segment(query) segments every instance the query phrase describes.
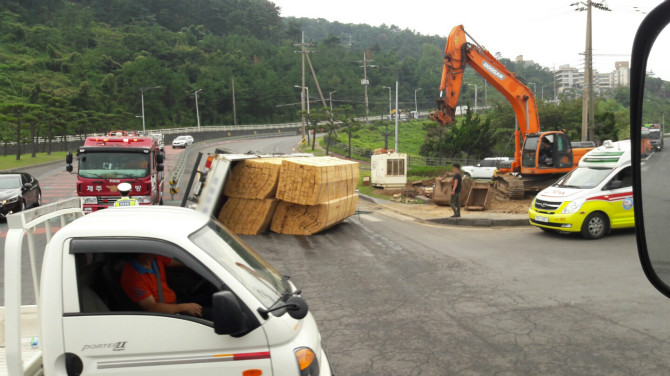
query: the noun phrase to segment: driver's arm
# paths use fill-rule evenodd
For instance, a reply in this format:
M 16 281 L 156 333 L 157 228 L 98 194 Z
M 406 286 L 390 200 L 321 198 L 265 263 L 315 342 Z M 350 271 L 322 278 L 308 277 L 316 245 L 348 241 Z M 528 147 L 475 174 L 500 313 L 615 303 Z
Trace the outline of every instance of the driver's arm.
M 199 304 L 193 303 L 171 304 L 157 302 L 152 295 L 139 301 L 138 304 L 142 309 L 148 312 L 153 312 L 170 314 L 185 313 L 192 316 L 198 317 L 202 317 L 202 308 Z

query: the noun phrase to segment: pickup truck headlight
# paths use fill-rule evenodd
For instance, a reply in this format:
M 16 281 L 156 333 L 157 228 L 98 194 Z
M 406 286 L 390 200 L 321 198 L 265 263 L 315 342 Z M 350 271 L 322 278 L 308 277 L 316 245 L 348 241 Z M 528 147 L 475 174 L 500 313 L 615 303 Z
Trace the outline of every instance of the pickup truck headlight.
M 302 347 L 295 350 L 295 354 L 298 362 L 300 372 L 300 376 L 318 376 L 320 371 L 318 361 L 314 352 L 310 348 Z
M 91 196 L 89 197 L 83 197 L 82 202 L 84 204 L 94 204 L 92 205 L 98 204 L 98 202 L 97 197 Z
M 1 204 L 9 204 L 17 202 L 19 200 L 19 196 L 16 196 L 0 201 Z
M 576 200 L 571 202 L 563 209 L 561 213 L 564 214 L 573 214 L 577 212 L 582 206 L 584 204 L 585 200 L 581 199 L 582 200 Z
M 132 196 L 130 197 L 134 199 L 140 204 L 151 204 L 152 202 L 152 197 L 150 196 Z

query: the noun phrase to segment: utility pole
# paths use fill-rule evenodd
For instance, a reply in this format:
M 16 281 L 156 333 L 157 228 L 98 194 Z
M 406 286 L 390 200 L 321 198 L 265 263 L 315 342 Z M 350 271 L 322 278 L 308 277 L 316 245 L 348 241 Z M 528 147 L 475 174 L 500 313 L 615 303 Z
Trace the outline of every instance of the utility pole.
M 200 119 L 198 101 L 198 93 L 202 91 L 202 89 L 198 89 L 198 90 L 194 92 L 195 100 L 196 111 L 197 123 L 197 127 L 199 131 L 201 127 L 200 124 Z
M 398 112 L 399 98 L 398 93 L 399 83 L 400 82 L 396 81 L 396 102 L 395 131 L 395 153 L 398 153 L 398 126 L 399 110 Z
M 367 71 L 368 67 L 373 68 L 379 68 L 375 65 L 368 65 L 369 62 L 373 62 L 373 60 L 368 60 L 366 56 L 366 52 L 364 50 L 363 56 L 363 60 L 358 62 L 364 64 L 360 67 L 362 67 L 364 71 L 364 77 L 361 81 L 361 85 L 365 86 L 364 87 L 365 105 L 365 115 L 366 123 L 369 123 L 369 108 L 368 89 L 369 81 L 367 78 Z
M 387 86 L 383 86 L 384 89 L 388 89 L 389 91 L 389 120 L 391 119 L 392 113 L 392 88 Z
M 388 136 L 389 134 L 388 127 L 391 120 L 392 114 L 392 88 L 388 86 L 383 86 L 384 89 L 388 89 L 389 91 L 389 121 L 383 123 L 387 124 L 386 125 L 385 129 L 386 128 L 384 136 L 385 144 L 384 148 L 388 151 Z
M 415 106 L 415 110 L 417 118 L 418 118 L 418 110 L 417 93 L 419 91 L 423 89 L 421 88 L 419 88 L 414 91 Z
M 305 131 L 306 127 L 305 104 L 305 62 L 306 48 L 304 37 L 304 31 L 302 31 L 301 38 L 301 43 L 293 45 L 296 47 L 301 47 L 300 51 L 294 51 L 301 54 L 301 70 L 302 74 L 301 89 L 301 126 L 302 144 L 305 144 L 305 139 L 306 133 Z
M 336 93 L 336 91 L 332 91 L 334 92 L 329 92 L 329 97 L 330 107 L 331 117 L 332 119 L 333 107 L 333 103 L 332 94 Z
M 232 78 L 232 93 L 233 111 L 234 125 L 236 126 L 238 125 L 237 121 L 236 110 L 236 104 L 235 85 L 235 80 L 233 76 Z
M 586 43 L 584 55 L 585 59 L 583 97 L 582 120 L 582 131 L 581 140 L 586 141 L 593 139 L 594 123 L 594 113 L 595 109 L 594 100 L 593 69 L 592 26 L 592 7 L 604 11 L 611 11 L 605 1 L 595 2 L 592 0 L 586 0 L 586 2 L 582 1 L 572 3 L 571 6 L 574 6 L 576 11 L 587 11 Z

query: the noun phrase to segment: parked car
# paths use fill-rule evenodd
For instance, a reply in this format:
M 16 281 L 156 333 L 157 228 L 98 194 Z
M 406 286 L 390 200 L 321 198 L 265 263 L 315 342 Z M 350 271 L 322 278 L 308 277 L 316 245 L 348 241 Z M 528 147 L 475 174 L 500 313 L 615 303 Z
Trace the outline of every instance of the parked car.
M 185 136 L 180 136 L 174 139 L 172 143 L 173 150 L 175 148 L 185 148 L 188 146 L 192 145 L 194 141 L 193 137 L 189 135 L 183 135 Z
M 10 214 L 22 211 L 29 207 L 36 207 L 41 205 L 42 198 L 39 183 L 33 176 L 27 173 L 0 173 L 0 218 L 3 218 Z
M 492 179 L 494 175 L 494 172 L 498 169 L 501 162 L 507 162 L 511 159 L 507 157 L 493 157 L 491 158 L 486 158 L 479 162 L 477 166 L 464 166 L 462 169 L 465 175 L 470 177 L 473 179 Z

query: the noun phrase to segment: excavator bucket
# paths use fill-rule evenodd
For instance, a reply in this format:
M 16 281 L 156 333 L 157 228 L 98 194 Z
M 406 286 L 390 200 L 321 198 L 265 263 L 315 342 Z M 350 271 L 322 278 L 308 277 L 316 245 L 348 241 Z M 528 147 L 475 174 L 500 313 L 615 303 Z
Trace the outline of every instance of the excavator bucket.
M 466 202 L 465 209 L 469 211 L 480 211 L 489 209 L 491 204 L 492 195 L 492 191 L 490 183 L 486 182 L 474 182 L 471 188 Z

